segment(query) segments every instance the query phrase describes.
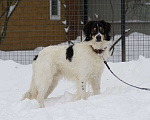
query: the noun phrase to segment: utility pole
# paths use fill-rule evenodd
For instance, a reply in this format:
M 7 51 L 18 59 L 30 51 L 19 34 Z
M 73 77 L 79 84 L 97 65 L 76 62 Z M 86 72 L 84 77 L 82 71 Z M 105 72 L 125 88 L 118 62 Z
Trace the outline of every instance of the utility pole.
M 122 62 L 125 62 L 126 60 L 126 49 L 125 36 L 125 0 L 121 0 L 121 32 L 122 42 L 121 46 L 122 44 Z

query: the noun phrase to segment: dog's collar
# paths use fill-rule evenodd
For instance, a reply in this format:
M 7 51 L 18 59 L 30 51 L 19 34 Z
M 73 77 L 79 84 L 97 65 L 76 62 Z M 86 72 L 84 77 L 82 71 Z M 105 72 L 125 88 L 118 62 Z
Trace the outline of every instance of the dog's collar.
M 102 49 L 94 49 L 91 44 L 90 46 L 95 53 L 97 54 L 101 54 L 105 51 L 107 47 L 106 47 Z

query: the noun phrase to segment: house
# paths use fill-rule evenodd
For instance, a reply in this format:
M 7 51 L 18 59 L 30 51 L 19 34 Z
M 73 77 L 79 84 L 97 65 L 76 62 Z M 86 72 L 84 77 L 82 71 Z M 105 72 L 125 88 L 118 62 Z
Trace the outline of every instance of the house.
M 79 0 L 26 0 L 21 0 L 16 8 L 10 17 L 7 26 L 7 32 L 6 36 L 2 42 L 0 46 L 0 50 L 8 51 L 13 50 L 31 50 L 41 46 L 55 45 L 68 40 L 74 40 L 80 33 L 81 26 L 82 26 L 80 21 L 81 18 L 79 14 L 85 14 L 79 10 L 82 9 L 83 4 L 80 5 L 81 1 Z M 7 7 L 7 1 L 1 1 L 0 4 L 0 15 L 4 12 Z M 2 33 L 6 19 L 6 14 L 1 17 L 0 19 L 0 29 L 1 33 Z M 18 1 L 18 0 L 14 1 L 16 2 L 11 3 L 10 13 L 11 12 L 12 12 L 13 7 L 15 6 Z

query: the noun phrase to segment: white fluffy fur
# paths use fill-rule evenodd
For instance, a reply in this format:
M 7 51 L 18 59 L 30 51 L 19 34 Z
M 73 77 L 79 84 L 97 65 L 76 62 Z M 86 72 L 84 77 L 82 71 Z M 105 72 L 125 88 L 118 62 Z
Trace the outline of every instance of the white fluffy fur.
M 29 91 L 25 93 L 22 99 L 23 100 L 26 98 L 33 99 L 37 99 L 40 104 L 40 107 L 44 107 L 44 99 L 48 97 L 48 96 L 54 89 L 57 85 L 59 80 L 63 77 L 64 77 L 69 80 L 75 81 L 77 86 L 77 95 L 78 93 L 77 99 L 85 99 L 87 98 L 86 93 L 86 89 L 87 81 L 92 87 L 94 96 L 95 95 L 100 94 L 100 85 L 101 77 L 104 67 L 104 65 L 102 57 L 94 52 L 90 46 L 91 45 L 96 49 L 102 49 L 106 47 L 107 47 L 107 48 L 104 52 L 104 59 L 108 56 L 108 41 L 103 40 L 102 42 L 96 42 L 95 38 L 93 38 L 93 40 L 86 42 L 82 42 L 73 46 L 74 53 L 71 63 L 70 61 L 66 59 L 66 50 L 69 46 L 50 46 L 43 49 L 39 54 L 37 60 L 33 62 L 33 71 L 32 80 Z

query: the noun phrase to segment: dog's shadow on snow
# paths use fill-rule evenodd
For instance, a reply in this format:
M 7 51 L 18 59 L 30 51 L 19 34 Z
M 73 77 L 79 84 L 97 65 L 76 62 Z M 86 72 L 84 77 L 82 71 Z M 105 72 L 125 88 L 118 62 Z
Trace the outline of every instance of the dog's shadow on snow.
M 65 92 L 64 95 L 57 97 L 51 97 L 44 100 L 45 107 L 51 107 L 58 104 L 63 104 L 77 101 L 76 96 L 77 98 L 77 94 L 72 94 L 68 92 Z M 93 95 L 91 94 L 93 93 L 88 92 L 87 95 L 88 97 Z
M 70 102 L 74 102 L 74 99 L 75 95 L 67 92 L 65 92 L 64 95 L 57 97 L 51 97 L 44 100 L 44 103 L 46 107 L 50 107 L 60 103 L 61 104 L 62 104 Z
M 77 98 L 77 94 L 73 94 L 68 92 L 65 92 L 64 95 L 58 96 L 59 97 L 54 97 L 48 96 L 51 97 L 44 100 L 45 107 L 53 107 L 58 104 L 64 104 L 77 101 L 79 100 L 75 98 Z M 12 111 L 14 111 L 14 110 L 18 112 L 19 111 L 25 110 L 28 111 L 30 110 L 39 108 L 39 102 L 38 104 L 37 100 L 33 99 L 35 100 L 24 99 L 26 100 L 15 103 L 12 104 L 13 107 L 11 108 L 16 108 Z M 90 92 L 87 92 L 87 97 L 93 96 L 94 95 Z

